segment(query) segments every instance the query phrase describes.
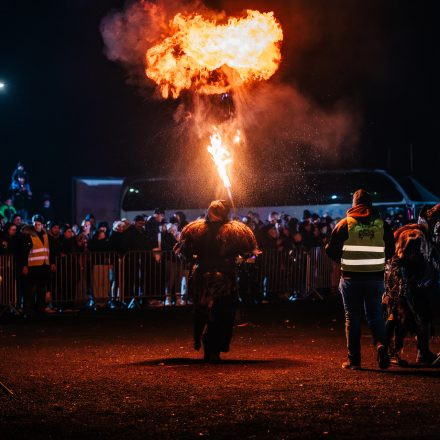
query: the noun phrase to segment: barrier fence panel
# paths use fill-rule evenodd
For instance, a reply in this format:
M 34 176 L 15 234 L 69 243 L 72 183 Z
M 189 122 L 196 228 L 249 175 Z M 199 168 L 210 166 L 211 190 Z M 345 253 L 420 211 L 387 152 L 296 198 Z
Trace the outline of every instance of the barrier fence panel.
M 105 304 L 124 304 L 129 307 L 139 307 L 143 304 L 166 305 L 187 303 L 188 297 L 189 264 L 174 256 L 173 251 L 133 251 L 123 255 L 113 252 L 97 252 L 75 253 L 56 257 L 56 271 L 52 273 L 50 290 L 51 300 L 54 305 L 61 305 L 74 307 L 83 306 L 89 302 Z M 238 272 L 239 288 L 240 295 L 256 299 L 282 299 L 306 297 L 313 293 L 319 296 L 324 290 L 336 291 L 339 280 L 339 268 L 327 256 L 322 248 L 314 248 L 309 250 L 301 249 L 280 252 L 276 249 L 265 249 L 260 257 L 240 264 Z M 0 310 L 17 306 L 17 285 L 13 257 L 4 254 L 0 259 Z
M 124 296 L 130 307 L 140 307 L 144 300 L 148 300 L 150 304 L 154 304 L 153 300 L 159 301 L 156 304 L 180 304 L 187 300 L 186 289 L 189 272 L 185 262 L 175 256 L 172 251 L 144 251 L 140 252 L 129 252 L 124 256 L 123 269 L 123 288 Z
M 264 249 L 260 258 L 258 277 L 262 292 L 263 297 L 269 299 L 286 299 L 290 297 L 306 297 L 313 293 L 321 296 L 319 292 L 324 290 L 333 291 L 336 289 L 339 281 L 339 267 L 328 258 L 323 248 L 313 248 L 308 250 L 304 249 L 296 249 L 289 251 L 280 251 L 276 249 Z
M 307 277 L 307 267 L 308 253 L 301 249 L 297 249 L 290 251 L 279 251 L 276 249 L 263 249 L 263 253 L 259 258 L 260 260 L 259 283 L 261 287 L 263 297 L 268 299 L 281 298 L 288 298 L 293 295 L 298 295 L 306 291 Z
M 17 303 L 16 281 L 16 274 L 14 260 L 12 255 L 0 255 L 0 315 L 5 311 L 9 309 L 14 310 Z
M 332 261 L 327 255 L 324 249 L 319 247 L 311 249 L 311 278 L 312 282 L 311 287 L 314 290 L 322 290 L 327 289 L 332 292 L 337 291 L 340 275 L 340 265 Z
M 51 299 L 53 303 L 75 306 L 83 305 L 89 301 L 100 302 L 105 303 L 110 300 L 115 301 L 120 300 L 121 258 L 117 253 L 111 252 L 92 252 L 88 253 L 74 253 L 56 257 L 56 271 L 52 273 L 51 286 Z

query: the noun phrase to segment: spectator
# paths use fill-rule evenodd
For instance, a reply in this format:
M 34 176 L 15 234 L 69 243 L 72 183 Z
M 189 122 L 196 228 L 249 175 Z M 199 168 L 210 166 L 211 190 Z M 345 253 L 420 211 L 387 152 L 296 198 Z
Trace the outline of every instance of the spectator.
M 109 229 L 109 225 L 107 222 L 103 221 L 101 222 L 99 222 L 97 226 L 97 230 L 104 232 L 107 238 L 109 237 L 109 233 L 110 233 Z
M 314 228 L 314 226 L 310 221 L 306 220 L 307 221 L 302 222 L 299 227 L 299 232 L 301 233 L 302 237 L 302 242 L 303 246 L 309 249 L 315 246 L 315 236 L 313 232 Z
M 21 232 L 21 229 L 24 225 L 22 218 L 20 214 L 16 213 L 17 214 L 14 214 L 12 218 L 12 222 L 17 228 L 17 232 Z
M 12 223 L 6 223 L 3 231 L 0 235 L 0 253 L 5 254 L 12 254 L 16 257 L 20 256 L 19 255 L 20 249 L 20 242 L 17 233 L 17 227 Z
M 54 221 L 48 223 L 49 229 L 48 228 L 49 247 L 52 258 L 54 259 L 61 254 L 62 246 L 62 238 L 60 224 L 61 223 Z
M 288 251 L 292 250 L 294 246 L 293 243 L 293 237 L 292 237 L 290 228 L 287 226 L 282 226 L 280 230 L 280 234 L 278 244 L 278 249 L 284 251 Z
M 92 237 L 92 224 L 90 220 L 90 219 L 85 218 L 81 223 L 81 227 L 80 232 L 85 238 L 88 242 Z
M 262 247 L 265 249 L 275 250 L 278 249 L 279 241 L 277 228 L 273 225 L 268 225 L 264 227 L 264 230 L 262 234 Z
M 40 214 L 48 221 L 50 221 L 54 220 L 54 211 L 52 206 L 50 197 L 48 194 L 44 194 L 42 202 L 42 205 L 40 209 Z
M 130 226 L 130 222 L 126 222 L 122 221 L 115 221 L 113 224 L 112 230 L 110 233 L 110 248 L 114 251 L 122 253 L 126 250 L 125 239 L 125 235 L 124 233 L 129 226 Z
M 11 188 L 15 182 L 18 182 L 18 180 L 20 177 L 24 177 L 26 181 L 28 181 L 28 177 L 27 173 L 24 168 L 24 166 L 20 161 L 17 165 L 17 167 L 13 172 L 11 180 Z
M 302 234 L 298 231 L 294 234 L 293 239 L 293 243 L 294 247 L 298 249 L 302 247 L 303 247 L 303 239 Z
M 61 252 L 62 254 L 67 255 L 73 253 L 77 251 L 77 242 L 72 228 L 73 227 L 68 224 L 64 224 L 62 228 L 62 232 L 63 236 L 62 235 Z
M 134 219 L 134 223 L 127 228 L 124 233 L 124 251 L 137 251 L 150 250 L 152 249 L 151 242 L 145 230 L 145 218 L 141 215 L 137 215 Z M 157 241 L 157 235 L 159 231 L 157 229 L 156 236 Z
M 111 247 L 109 239 L 107 236 L 105 227 L 101 227 L 97 229 L 89 243 L 89 249 L 90 251 L 101 252 L 109 252 Z
M 31 200 L 32 194 L 30 187 L 23 175 L 19 175 L 18 180 L 12 182 L 11 186 L 11 190 L 13 195 L 13 202 L 16 209 L 23 219 L 27 220 L 30 207 Z
M 160 230 L 160 226 L 164 220 L 165 214 L 164 209 L 156 208 L 152 216 L 150 216 L 145 224 L 145 229 L 146 235 L 149 241 L 151 248 L 154 249 L 159 247 L 158 236 Z
M 313 225 L 312 231 L 313 239 L 313 247 L 318 247 L 322 246 L 324 239 L 324 237 L 321 231 L 320 224 L 316 224 L 318 225 Z
M 181 232 L 182 230 L 188 223 L 186 216 L 183 211 L 176 211 L 174 214 L 174 216 L 177 220 L 178 227 L 178 231 Z
M 41 313 L 45 308 L 46 293 L 50 288 L 50 270 L 55 271 L 54 261 L 50 255 L 48 235 L 43 228 L 44 219 L 38 215 L 34 215 L 32 219 L 32 225 L 23 229 L 23 267 L 22 272 L 25 278 L 25 290 L 24 313 L 28 314 L 35 309 Z
M 90 222 L 90 232 L 89 230 L 90 237 L 89 237 L 90 239 L 93 235 L 96 229 L 96 220 L 95 216 L 91 213 L 87 213 L 83 221 Z
M 88 249 L 88 240 L 87 236 L 84 232 L 80 232 L 76 237 L 76 243 L 77 251 L 80 252 L 86 252 Z
M 173 250 L 175 244 L 177 243 L 179 235 L 178 226 L 171 223 L 162 225 L 161 231 L 161 249 L 164 251 L 169 251 Z
M 14 206 L 13 207 L 12 197 L 8 195 L 5 200 L 3 204 L 3 205 L 0 206 L 0 215 L 1 215 L 5 218 L 6 222 L 11 222 L 13 217 L 16 213 L 16 210 Z
M 311 212 L 307 209 L 306 208 L 303 212 L 303 217 L 302 221 L 305 222 L 310 221 L 311 219 Z

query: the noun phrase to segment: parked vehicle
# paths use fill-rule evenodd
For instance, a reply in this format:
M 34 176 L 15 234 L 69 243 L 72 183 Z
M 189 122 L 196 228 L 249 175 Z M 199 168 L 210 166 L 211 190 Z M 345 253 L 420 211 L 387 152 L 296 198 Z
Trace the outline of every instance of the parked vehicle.
M 320 171 L 286 174 L 279 174 L 260 177 L 246 185 L 246 190 L 238 192 L 233 189 L 238 216 L 246 216 L 249 211 L 257 212 L 263 220 L 273 211 L 288 214 L 301 219 L 305 208 L 320 215 L 328 215 L 334 218 L 343 217 L 351 204 L 353 192 L 359 188 L 364 188 L 372 194 L 374 205 L 385 215 L 401 211 L 407 219 L 416 218 L 421 207 L 425 205 L 433 205 L 440 202 L 440 198 L 434 195 L 412 176 L 394 176 L 383 170 L 377 169 L 371 170 L 355 169 L 351 170 Z M 190 220 L 202 215 L 211 200 L 220 197 L 227 198 L 226 194 L 220 192 L 210 184 L 186 177 L 125 178 L 121 195 L 121 217 L 132 218 L 138 214 L 150 214 L 157 206 L 165 209 L 167 217 L 177 211 L 184 211 Z

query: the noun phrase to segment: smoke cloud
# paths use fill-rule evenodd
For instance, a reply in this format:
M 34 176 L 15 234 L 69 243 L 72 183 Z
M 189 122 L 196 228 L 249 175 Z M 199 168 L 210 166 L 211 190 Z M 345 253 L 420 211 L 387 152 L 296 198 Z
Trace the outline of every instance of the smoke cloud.
M 104 44 L 104 51 L 108 59 L 122 63 L 127 70 L 129 83 L 145 87 L 148 81 L 145 75 L 145 55 L 148 49 L 162 37 L 167 34 L 169 21 L 179 12 L 190 13 L 196 11 L 202 11 L 206 9 L 199 1 L 188 2 L 177 0 L 159 0 L 155 2 L 140 0 L 129 0 L 123 10 L 112 10 L 101 20 L 100 29 Z

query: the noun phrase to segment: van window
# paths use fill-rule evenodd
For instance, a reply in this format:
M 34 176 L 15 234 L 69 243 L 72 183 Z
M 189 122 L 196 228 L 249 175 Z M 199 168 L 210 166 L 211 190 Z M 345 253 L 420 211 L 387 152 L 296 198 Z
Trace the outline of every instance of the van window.
M 380 173 L 368 172 L 325 172 L 327 173 L 281 174 L 272 176 L 251 178 L 241 186 L 241 192 L 233 192 L 235 201 L 238 207 L 290 206 L 296 205 L 339 204 L 351 204 L 353 194 L 356 189 L 363 188 L 370 192 L 375 203 L 388 202 L 401 202 L 403 197 L 394 184 L 387 176 Z M 178 209 L 201 209 L 206 208 L 211 200 L 226 196 L 217 193 L 211 184 L 204 184 L 197 180 L 185 179 L 153 179 L 149 181 L 141 181 L 131 184 L 127 191 L 122 204 L 123 211 L 147 211 L 158 207 Z
M 402 202 L 403 196 L 388 177 L 380 173 L 364 172 L 330 172 L 326 173 L 307 173 L 302 175 L 276 176 L 254 182 L 248 188 L 255 188 L 239 201 L 241 206 L 283 206 L 329 204 L 351 204 L 353 194 L 356 189 L 363 188 L 370 192 L 375 203 L 388 202 Z

